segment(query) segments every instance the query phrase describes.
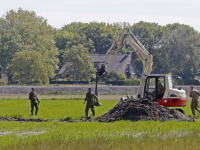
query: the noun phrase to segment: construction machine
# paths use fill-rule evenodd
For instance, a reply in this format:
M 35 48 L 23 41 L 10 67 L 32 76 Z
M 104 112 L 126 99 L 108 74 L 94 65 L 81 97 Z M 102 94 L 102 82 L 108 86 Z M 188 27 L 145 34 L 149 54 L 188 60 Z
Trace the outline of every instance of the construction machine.
M 171 73 L 167 74 L 151 74 L 152 69 L 153 65 L 153 57 L 142 44 L 133 33 L 129 28 L 125 28 L 119 37 L 115 39 L 112 45 L 105 55 L 104 59 L 101 61 L 100 68 L 97 73 L 101 78 L 105 78 L 107 74 L 106 69 L 106 67 L 111 60 L 117 53 L 118 51 L 122 49 L 126 41 L 130 45 L 141 60 L 143 64 L 143 69 L 139 86 L 136 97 L 136 99 L 140 99 L 145 98 L 155 101 L 156 101 L 161 105 L 169 107 L 182 107 L 187 105 L 186 94 L 185 90 L 177 89 L 173 88 Z M 96 92 L 94 93 L 97 93 L 97 84 L 96 87 Z M 103 60 L 106 58 L 107 58 L 105 61 Z

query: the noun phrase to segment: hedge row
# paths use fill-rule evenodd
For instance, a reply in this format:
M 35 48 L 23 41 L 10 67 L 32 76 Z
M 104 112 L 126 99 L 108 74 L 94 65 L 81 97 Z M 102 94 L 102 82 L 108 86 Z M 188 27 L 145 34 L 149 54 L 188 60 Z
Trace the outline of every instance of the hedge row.
M 173 79 L 173 84 L 176 85 L 200 85 L 200 82 L 197 80 L 181 79 Z
M 140 79 L 134 79 L 134 80 L 120 81 L 107 81 L 107 84 L 117 85 L 121 85 L 132 86 L 138 86 L 140 82 Z
M 76 81 L 58 81 L 52 80 L 51 79 L 50 84 L 76 84 Z M 89 82 L 87 81 L 78 81 L 78 84 L 89 84 Z
M 106 84 L 118 85 L 133 86 L 138 86 L 140 82 L 140 79 L 133 79 L 135 80 L 119 81 L 107 81 Z M 200 82 L 197 80 L 181 79 L 173 79 L 173 84 L 176 85 L 200 85 Z M 76 81 L 58 81 L 52 80 L 51 79 L 50 84 L 76 84 Z M 78 84 L 89 84 L 89 82 L 87 81 L 78 81 Z

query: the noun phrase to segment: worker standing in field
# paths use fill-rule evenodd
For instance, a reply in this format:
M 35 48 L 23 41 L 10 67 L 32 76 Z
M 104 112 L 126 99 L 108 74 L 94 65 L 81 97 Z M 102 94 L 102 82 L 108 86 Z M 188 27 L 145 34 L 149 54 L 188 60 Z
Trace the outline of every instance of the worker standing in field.
M 196 113 L 195 115 L 195 110 L 197 110 L 200 114 L 200 110 L 198 108 L 199 98 L 200 94 L 197 89 L 196 91 L 193 87 L 192 85 L 190 88 L 190 91 L 191 89 L 189 96 L 190 97 L 192 98 L 191 107 L 192 113 L 195 117 Z
M 94 103 L 94 99 L 93 101 L 94 98 L 97 99 L 98 102 L 98 98 L 95 94 L 91 93 L 91 88 L 88 88 L 88 92 L 87 93 L 83 104 L 85 104 L 86 100 L 87 102 L 85 110 L 85 114 L 86 118 L 89 118 L 88 113 L 90 107 L 93 115 L 94 116 L 95 116 Z
M 36 110 L 35 111 L 35 115 L 39 114 L 38 113 L 38 109 L 39 101 L 37 97 L 37 95 L 34 88 L 32 88 L 32 90 L 29 94 L 29 98 L 31 102 L 31 114 L 33 117 L 34 106 Z

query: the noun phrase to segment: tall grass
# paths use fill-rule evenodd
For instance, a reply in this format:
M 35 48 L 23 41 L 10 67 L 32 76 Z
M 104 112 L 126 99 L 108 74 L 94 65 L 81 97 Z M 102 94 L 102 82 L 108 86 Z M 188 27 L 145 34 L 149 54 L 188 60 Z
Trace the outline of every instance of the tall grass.
M 195 122 L 181 122 L 173 121 L 163 122 L 155 121 L 141 122 L 143 121 L 136 122 L 126 121 L 122 121 L 111 123 L 88 122 L 84 123 L 71 123 L 51 122 L 35 123 L 31 122 L 27 123 L 11 122 L 0 122 L 1 127 L 0 132 L 13 131 L 13 133 L 9 135 L 5 136 L 0 136 L 1 149 L 10 149 L 75 149 L 162 149 L 198 149 L 200 145 L 200 132 L 199 119 Z M 23 133 L 29 131 L 45 131 L 45 133 L 37 135 L 19 135 L 19 133 Z
M 62 100 L 41 100 L 39 111 L 39 115 L 35 118 L 51 119 L 52 121 L 38 123 L 34 122 L 0 122 L 0 149 L 12 150 L 27 149 L 33 150 L 48 149 L 79 149 L 83 150 L 88 149 L 93 149 L 97 150 L 104 149 L 106 150 L 111 149 L 165 149 L 199 149 L 200 145 L 200 120 L 196 120 L 195 122 L 186 122 L 170 121 L 166 122 L 154 121 L 141 121 L 137 122 L 125 121 L 120 121 L 112 123 L 89 122 L 71 123 L 53 121 L 58 120 L 66 121 L 70 120 L 83 119 L 84 117 L 85 106 L 83 104 L 83 100 Z M 30 115 L 30 100 L 0 100 L 0 115 L 14 117 L 33 118 Z M 118 100 L 114 100 L 110 101 L 106 100 L 102 100 L 100 102 L 104 105 L 100 107 L 95 107 L 97 117 L 107 112 L 117 104 Z M 187 115 L 191 115 L 190 102 L 188 102 L 187 106 L 183 108 Z M 31 132 L 35 132 L 39 134 L 31 134 Z
M 63 135 L 58 135 L 54 136 L 49 140 L 43 140 L 45 141 L 36 140 L 32 143 L 28 143 L 21 144 L 21 143 L 14 146 L 10 146 L 4 149 L 7 150 L 17 150 L 21 149 L 28 150 L 41 150 L 45 149 L 52 150 L 73 150 L 71 149 L 78 150 L 131 150 L 164 150 L 194 150 L 198 150 L 200 145 L 199 141 L 199 137 L 197 133 L 192 133 L 192 134 L 182 137 L 179 138 L 175 137 L 169 137 L 164 139 L 161 137 L 154 137 L 147 135 L 143 135 L 140 137 L 134 137 L 126 136 L 116 139 L 107 139 L 103 137 L 97 137 L 94 139 L 84 139 L 74 140 L 73 138 L 69 140 L 65 140 Z

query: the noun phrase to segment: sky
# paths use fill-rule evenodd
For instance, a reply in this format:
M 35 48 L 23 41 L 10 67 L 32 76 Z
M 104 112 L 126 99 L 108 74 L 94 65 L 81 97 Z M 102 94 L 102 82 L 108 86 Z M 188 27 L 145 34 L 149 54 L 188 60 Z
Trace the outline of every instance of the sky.
M 155 22 L 161 25 L 171 24 L 177 22 L 181 24 L 186 24 L 192 26 L 196 30 L 200 32 L 200 0 L 0 0 L 0 17 L 2 17 L 7 11 L 12 10 L 16 10 L 21 7 L 23 9 L 31 11 L 35 11 L 38 16 L 41 16 L 48 20 L 48 23 L 52 26 L 58 29 L 62 28 L 63 26 L 72 22 L 82 22 L 86 23 L 95 21 L 98 22 L 114 23 L 115 22 L 129 22 L 131 25 L 140 21 L 151 22 Z

